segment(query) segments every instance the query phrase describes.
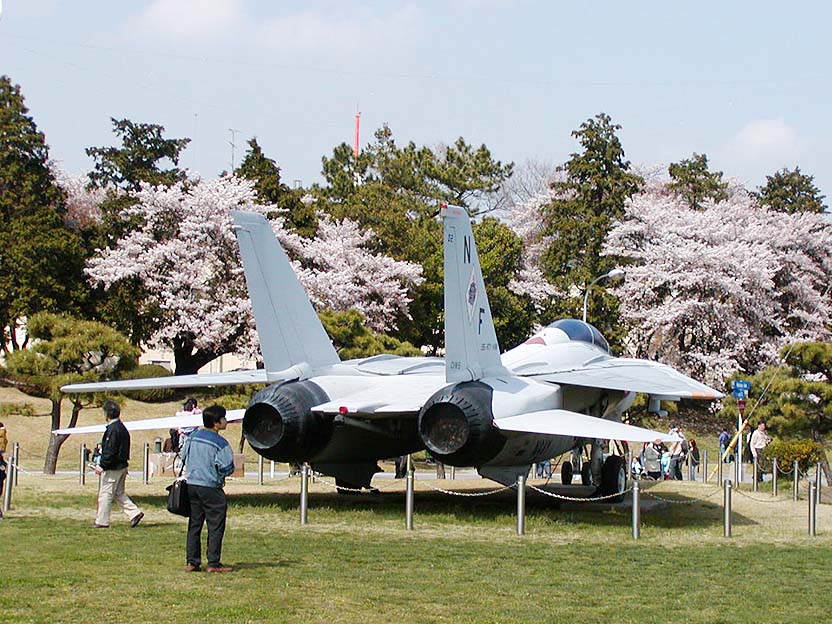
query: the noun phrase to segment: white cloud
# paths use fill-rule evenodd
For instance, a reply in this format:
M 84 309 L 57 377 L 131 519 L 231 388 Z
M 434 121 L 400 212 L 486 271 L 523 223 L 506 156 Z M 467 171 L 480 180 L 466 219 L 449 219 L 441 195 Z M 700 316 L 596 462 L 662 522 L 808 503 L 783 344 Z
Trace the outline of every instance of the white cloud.
M 223 38 L 240 27 L 244 22 L 243 0 L 154 0 L 138 17 L 134 25 L 134 30 L 140 34 L 177 41 L 214 41 Z
M 356 52 L 390 48 L 414 36 L 418 19 L 418 10 L 406 6 L 399 10 L 384 16 L 352 16 L 328 15 L 316 12 L 304 12 L 272 19 L 257 28 L 257 41 L 265 47 L 286 52 L 315 52 L 349 54 Z
M 801 151 L 801 142 L 794 130 L 781 119 L 759 119 L 747 123 L 733 138 L 726 147 L 727 156 L 738 162 L 761 162 L 785 163 L 795 160 Z

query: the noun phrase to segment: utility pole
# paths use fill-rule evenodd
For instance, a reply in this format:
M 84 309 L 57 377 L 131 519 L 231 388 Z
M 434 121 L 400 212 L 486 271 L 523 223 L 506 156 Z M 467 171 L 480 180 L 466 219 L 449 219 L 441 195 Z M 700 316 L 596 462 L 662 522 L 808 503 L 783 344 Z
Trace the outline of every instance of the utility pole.
M 235 157 L 236 139 L 236 135 L 242 131 L 230 128 L 228 129 L 231 134 L 231 139 L 230 143 L 231 149 L 231 173 L 233 174 L 235 167 Z

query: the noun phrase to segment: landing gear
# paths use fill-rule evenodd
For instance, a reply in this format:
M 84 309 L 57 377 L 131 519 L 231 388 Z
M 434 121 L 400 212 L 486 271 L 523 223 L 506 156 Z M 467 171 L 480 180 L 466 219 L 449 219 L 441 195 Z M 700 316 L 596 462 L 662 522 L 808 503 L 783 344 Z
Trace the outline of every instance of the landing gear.
M 585 462 L 581 467 L 581 472 L 580 470 L 582 486 L 589 486 L 593 484 L 592 472 L 591 467 L 591 463 Z
M 561 467 L 561 480 L 562 484 L 567 485 L 571 485 L 573 477 L 574 471 L 571 461 L 564 461 Z
M 603 496 L 617 495 L 610 499 L 613 502 L 618 503 L 623 502 L 627 483 L 627 475 L 624 457 L 615 455 L 611 455 L 603 462 L 601 483 L 599 488 L 597 494 Z

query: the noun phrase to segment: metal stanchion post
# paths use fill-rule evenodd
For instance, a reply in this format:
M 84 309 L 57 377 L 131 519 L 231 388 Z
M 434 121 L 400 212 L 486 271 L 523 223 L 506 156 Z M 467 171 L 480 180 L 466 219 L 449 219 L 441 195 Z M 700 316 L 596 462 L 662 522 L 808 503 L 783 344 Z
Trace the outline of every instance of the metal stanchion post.
M 537 463 L 533 463 L 531 466 L 530 474 L 529 478 L 536 478 L 537 474 Z
M 149 450 L 150 446 L 148 442 L 145 442 L 143 449 L 143 483 L 148 485 L 150 472 L 149 467 Z
M 738 484 L 742 483 L 743 464 L 741 457 L 738 452 L 737 457 L 735 464 L 735 482 Z
M 752 474 L 753 480 L 752 491 L 757 493 L 758 489 L 758 458 L 755 454 L 753 457 L 753 467 Z
M 517 483 L 517 534 L 521 536 L 525 534 L 525 494 L 526 476 L 522 474 L 518 476 Z
M 708 484 L 709 474 L 709 470 L 708 451 L 704 449 L 702 456 L 702 466 L 703 464 L 702 480 L 704 484 Z
M 450 478 L 451 480 L 455 480 L 456 476 L 455 475 L 456 471 L 456 467 L 455 466 L 451 466 L 450 469 Z
M 772 494 L 775 498 L 778 494 L 778 481 L 779 477 L 778 472 L 778 461 L 775 456 L 772 463 Z
M 14 485 L 18 486 L 20 467 L 19 469 L 20 463 L 19 454 L 20 446 L 18 442 L 14 442 L 13 445 L 12 458 L 14 466 L 13 472 L 8 474 L 13 475 L 14 481 Z M 7 473 L 7 477 L 9 476 Z
M 634 540 L 638 540 L 640 536 L 640 488 L 638 480 L 633 480 L 632 499 L 632 536 Z
M 731 537 L 731 501 L 732 483 L 730 479 L 727 479 L 724 484 L 724 537 Z
M 258 485 L 263 485 L 264 481 L 264 458 L 261 454 L 258 457 Z
M 819 463 L 816 466 L 815 486 L 816 494 L 816 502 L 819 506 L 821 502 L 822 476 L 821 467 Z
M 270 460 L 270 479 L 274 479 L 275 468 L 275 464 L 274 460 Z
M 413 530 L 414 497 L 414 480 L 415 476 L 413 470 L 409 469 L 406 474 L 406 530 Z
M 79 450 L 79 481 L 80 485 L 85 485 L 85 476 L 86 472 L 85 467 L 86 445 L 82 444 Z
M 794 460 L 793 465 L 793 501 L 797 501 L 799 498 L 799 475 L 798 460 Z
M 717 484 L 721 487 L 723 483 L 723 473 L 724 465 L 722 457 L 720 457 L 718 462 L 717 471 Z
M 6 480 L 4 493 L 3 506 L 3 511 L 6 512 L 10 510 L 11 506 L 12 495 L 12 491 L 14 486 L 14 478 L 7 478 Z M 11 462 L 6 468 L 9 469 L 14 470 L 16 467 L 14 463 L 14 458 L 12 455 Z
M 816 494 L 816 487 L 814 481 L 809 481 L 809 506 L 808 531 L 810 536 L 816 536 L 816 522 L 817 516 L 816 511 L 817 507 Z
M 306 525 L 308 521 L 308 492 L 309 470 L 309 465 L 305 463 L 302 465 L 301 476 L 301 489 L 300 512 L 300 525 Z

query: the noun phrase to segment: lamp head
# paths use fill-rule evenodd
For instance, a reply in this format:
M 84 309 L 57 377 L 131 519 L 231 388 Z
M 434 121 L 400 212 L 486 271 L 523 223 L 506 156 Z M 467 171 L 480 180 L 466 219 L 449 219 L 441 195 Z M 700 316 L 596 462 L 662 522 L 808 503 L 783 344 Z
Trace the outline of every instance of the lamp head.
M 608 272 L 605 276 L 611 284 L 619 284 L 623 282 L 625 278 L 625 271 L 619 268 L 614 268 Z

